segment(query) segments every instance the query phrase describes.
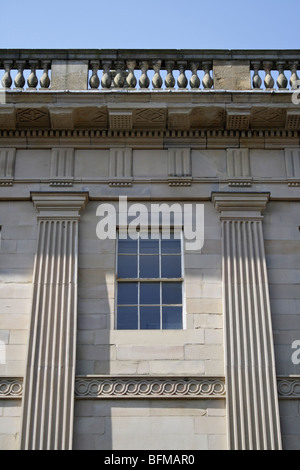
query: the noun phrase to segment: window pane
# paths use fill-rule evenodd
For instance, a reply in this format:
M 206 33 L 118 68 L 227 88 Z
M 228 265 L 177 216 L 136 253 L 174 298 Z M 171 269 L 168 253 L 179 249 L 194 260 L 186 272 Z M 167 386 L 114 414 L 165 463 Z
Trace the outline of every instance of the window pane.
M 138 311 L 137 307 L 118 307 L 117 314 L 117 329 L 138 329 Z
M 159 252 L 159 240 L 151 240 L 153 239 L 146 240 L 142 240 L 141 238 L 140 243 L 140 253 L 143 254 L 158 254 Z
M 126 283 L 118 283 L 118 303 L 119 305 L 126 304 L 133 304 L 137 305 L 138 303 L 138 283 L 124 282 Z
M 160 307 L 140 307 L 140 329 L 160 329 Z
M 162 240 L 161 243 L 161 250 L 163 254 L 166 253 L 171 253 L 175 254 L 176 253 L 180 254 L 181 252 L 181 241 L 179 240 Z
M 148 282 L 146 283 L 141 283 L 140 286 L 140 304 L 160 304 L 160 283 L 156 283 Z
M 163 307 L 162 310 L 162 328 L 165 329 L 182 329 L 182 308 L 180 307 Z
M 121 254 L 137 254 L 137 240 L 125 239 L 127 240 L 119 240 L 118 243 L 118 253 Z
M 151 256 L 152 255 L 141 255 L 140 258 L 140 277 L 143 278 L 158 278 L 159 276 L 159 257 L 155 255 Z
M 121 278 L 137 278 L 137 256 L 129 255 L 119 255 L 118 258 L 118 277 Z
M 176 278 L 181 277 L 181 256 L 179 255 L 162 255 L 161 260 L 161 273 L 162 277 L 169 278 Z
M 162 304 L 181 304 L 182 302 L 182 284 L 179 282 L 170 282 L 166 283 L 162 283 Z

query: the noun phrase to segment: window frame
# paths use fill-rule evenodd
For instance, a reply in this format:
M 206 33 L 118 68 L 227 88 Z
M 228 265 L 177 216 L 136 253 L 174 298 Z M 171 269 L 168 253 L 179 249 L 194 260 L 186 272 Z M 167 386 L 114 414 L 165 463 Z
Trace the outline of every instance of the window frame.
M 182 227 L 180 230 L 180 237 L 176 239 L 180 240 L 180 253 L 176 254 L 180 258 L 181 276 L 172 278 L 168 277 L 161 277 L 161 256 L 176 255 L 173 253 L 162 254 L 161 248 L 162 232 L 161 230 L 158 231 L 159 235 L 159 250 L 158 254 L 159 260 L 159 277 L 153 278 L 142 277 L 130 278 L 118 277 L 119 245 L 119 230 L 117 230 L 116 245 L 116 253 L 115 292 L 115 302 L 114 329 L 117 331 L 181 331 L 186 329 L 185 300 L 184 264 L 184 240 Z M 137 283 L 138 285 L 137 313 L 138 317 L 138 327 L 134 329 L 118 328 L 118 307 L 127 306 L 133 306 L 133 304 L 118 304 L 118 287 L 120 283 Z M 160 304 L 140 304 L 140 288 L 142 283 L 159 283 L 160 297 Z M 140 328 L 141 323 L 140 308 L 143 307 L 156 307 L 159 306 L 160 312 L 160 324 L 159 328 Z M 181 304 L 163 304 L 162 299 L 162 289 L 163 283 L 181 283 Z M 181 307 L 181 328 L 163 328 L 163 321 L 162 312 L 163 308 L 168 306 Z M 138 238 L 142 239 L 139 234 L 143 232 L 151 236 L 151 232 L 149 228 L 144 228 L 144 227 L 139 230 Z M 139 258 L 141 255 L 138 242 L 137 253 L 137 269 L 139 269 Z M 169 229 L 171 233 L 175 231 L 174 226 Z M 151 254 L 142 254 L 146 256 L 151 256 Z M 139 272 L 136 273 L 139 277 Z M 178 227 L 176 229 L 178 232 Z

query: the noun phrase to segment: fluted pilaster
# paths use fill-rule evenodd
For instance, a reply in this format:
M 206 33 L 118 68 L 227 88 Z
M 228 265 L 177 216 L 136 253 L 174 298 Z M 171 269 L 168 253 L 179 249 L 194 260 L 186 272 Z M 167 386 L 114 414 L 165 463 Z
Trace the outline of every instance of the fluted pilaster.
M 268 201 L 268 194 L 250 193 L 213 193 L 213 200 L 217 209 L 221 212 L 222 234 L 224 335 L 227 400 L 227 416 L 229 448 L 237 450 L 268 450 L 281 449 L 281 435 L 280 431 L 276 377 L 268 283 L 265 255 L 261 213 Z
M 31 324 L 29 334 L 27 366 L 24 387 L 22 425 L 21 448 L 31 450 L 67 450 L 72 448 L 76 339 L 77 297 L 78 223 L 80 210 L 84 208 L 87 201 L 87 193 L 36 193 L 31 196 L 38 213 L 38 238 L 33 280 L 34 284 Z

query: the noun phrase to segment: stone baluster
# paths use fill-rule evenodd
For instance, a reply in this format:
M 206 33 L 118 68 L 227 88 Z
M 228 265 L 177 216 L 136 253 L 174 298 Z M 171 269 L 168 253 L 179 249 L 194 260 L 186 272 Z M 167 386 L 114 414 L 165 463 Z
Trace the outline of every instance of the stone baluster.
M 147 74 L 149 66 L 148 62 L 147 61 L 143 61 L 140 63 L 141 75 L 139 81 L 139 85 L 141 89 L 145 89 L 149 88 L 150 82 L 149 78 Z
M 43 61 L 42 63 L 43 73 L 40 80 L 40 85 L 42 89 L 48 89 L 50 86 L 49 70 L 51 67 L 51 63 Z
M 25 61 L 17 61 L 16 64 L 18 72 L 16 76 L 14 81 L 15 87 L 19 89 L 23 89 L 25 85 L 25 79 L 23 74 L 25 67 Z
M 38 62 L 36 61 L 31 61 L 29 65 L 31 70 L 31 72 L 28 78 L 27 83 L 29 89 L 36 89 L 38 84 L 38 79 L 36 74 L 36 70 L 38 66 Z
M 111 61 L 103 61 L 102 64 L 103 69 L 103 73 L 101 81 L 101 84 L 102 88 L 107 89 L 109 89 L 111 86 L 112 81 L 111 76 Z
M 277 80 L 277 85 L 279 89 L 286 89 L 288 84 L 288 81 L 284 73 L 285 67 L 285 62 L 283 61 L 278 61 L 277 64 L 277 69 L 279 73 Z
M 116 61 L 115 64 L 116 70 L 116 74 L 114 78 L 113 83 L 115 88 L 123 88 L 125 83 L 125 75 L 124 77 L 125 66 L 123 61 Z
M 90 84 L 91 89 L 98 89 L 100 85 L 100 80 L 98 76 L 98 71 L 100 67 L 100 61 L 94 60 L 90 62 L 90 65 L 92 69 L 92 74 L 89 81 L 89 86 Z
M 132 88 L 133 90 L 136 86 L 137 82 L 137 80 L 134 73 L 136 66 L 136 61 L 130 60 L 128 62 L 127 60 L 128 75 L 126 79 L 126 84 L 128 88 Z
M 88 198 L 87 193 L 32 193 L 32 199 L 38 213 L 38 236 L 33 277 L 33 293 L 31 319 L 28 342 L 27 364 L 24 384 L 21 437 L 21 450 L 68 450 L 72 449 L 73 431 L 74 389 L 76 350 L 78 263 L 78 228 L 80 212 L 86 205 Z
M 3 88 L 8 89 L 10 89 L 12 84 L 12 79 L 10 73 L 13 65 L 13 61 L 5 61 L 4 64 L 4 68 L 5 72 L 1 81 Z
M 166 66 L 167 74 L 165 80 L 165 85 L 167 89 L 170 89 L 175 87 L 175 79 L 173 75 L 173 73 L 175 62 L 173 61 L 168 61 L 170 60 L 166 61 Z
M 260 89 L 262 84 L 262 80 L 259 74 L 259 71 L 261 67 L 261 62 L 259 61 L 253 61 L 252 64 L 254 72 L 253 76 L 252 83 L 254 89 Z
M 192 70 L 192 75 L 190 79 L 190 87 L 193 89 L 198 89 L 200 86 L 200 80 L 197 74 L 197 72 L 199 68 L 199 63 L 193 62 L 190 64 L 191 72 Z
M 297 74 L 298 64 L 298 62 L 292 62 L 290 65 L 291 74 L 290 81 L 290 85 L 292 89 L 299 88 L 300 88 L 300 80 Z
M 214 193 L 212 198 L 216 208 L 220 213 L 222 228 L 223 313 L 224 319 L 224 334 L 228 443 L 229 450 L 281 450 L 281 436 L 274 350 L 274 341 L 272 328 L 268 280 L 262 223 L 263 218 L 262 213 L 268 203 L 269 195 L 262 193 Z
M 213 87 L 213 80 L 211 76 L 210 77 L 210 72 L 212 65 L 210 61 L 203 61 L 202 65 L 204 72 L 204 76 L 202 82 L 203 86 L 205 89 L 209 89 Z
M 161 64 L 161 60 L 156 60 L 154 61 L 153 62 L 153 66 L 154 72 L 155 72 L 152 80 L 152 84 L 155 89 L 160 89 L 162 86 L 163 82 L 162 78 L 160 74 Z
M 270 61 L 264 61 L 263 64 L 264 69 L 265 73 L 264 84 L 266 89 L 273 89 L 274 87 L 274 80 L 271 74 L 272 66 L 273 68 L 273 63 Z
M 177 82 L 178 86 L 180 89 L 184 89 L 187 88 L 188 82 L 187 78 L 186 77 L 185 72 L 187 64 L 185 61 L 179 61 L 177 62 L 180 74 L 179 75 Z

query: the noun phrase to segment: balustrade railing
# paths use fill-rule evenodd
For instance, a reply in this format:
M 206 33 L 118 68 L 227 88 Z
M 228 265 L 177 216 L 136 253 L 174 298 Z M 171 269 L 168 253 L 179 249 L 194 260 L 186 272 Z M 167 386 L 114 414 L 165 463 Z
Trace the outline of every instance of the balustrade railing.
M 216 89 L 214 82 L 214 76 L 215 64 L 230 64 L 230 73 L 232 77 L 240 72 L 239 66 L 242 62 L 249 69 L 249 89 L 260 90 L 288 90 L 299 86 L 300 50 L 278 51 L 223 51 L 179 50 L 171 51 L 155 50 L 151 51 L 133 50 L 129 51 L 123 50 L 112 51 L 108 50 L 94 50 L 88 51 L 72 50 L 68 51 L 62 50 L 0 50 L 0 76 L 2 88 L 9 90 L 51 90 L 52 64 L 82 63 L 86 69 L 86 86 L 82 89 L 97 90 L 126 89 L 131 90 L 205 90 Z

